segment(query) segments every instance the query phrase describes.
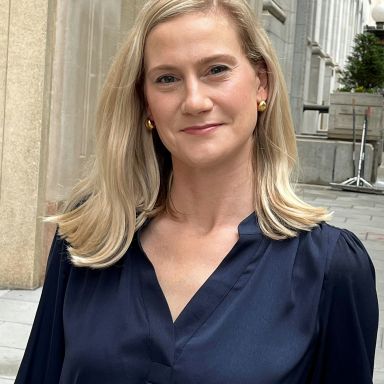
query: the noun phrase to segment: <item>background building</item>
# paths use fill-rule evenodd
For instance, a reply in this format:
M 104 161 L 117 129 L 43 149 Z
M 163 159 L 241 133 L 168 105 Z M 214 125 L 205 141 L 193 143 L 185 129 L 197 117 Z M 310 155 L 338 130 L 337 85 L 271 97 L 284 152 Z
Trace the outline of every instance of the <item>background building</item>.
M 303 113 L 304 104 L 329 105 L 329 94 L 338 87 L 337 81 L 338 73 L 350 52 L 354 36 L 362 31 L 370 16 L 370 0 L 284 0 L 274 1 L 263 1 L 263 18 L 264 24 L 277 51 L 286 77 L 291 103 L 296 132 L 313 134 L 320 130 L 327 130 L 327 115 L 321 115 L 316 111 L 307 111 Z
M 81 176 L 81 170 L 92 157 L 94 118 L 98 93 L 112 58 L 145 0 L 36 0 L 22 1 L 0 0 L 0 287 L 36 287 L 41 281 L 54 227 L 42 223 L 41 217 L 56 211 L 58 204 L 65 199 L 74 184 Z M 371 0 L 250 0 L 250 4 L 260 16 L 278 53 L 287 82 L 297 133 L 314 133 L 327 127 L 316 110 L 303 112 L 304 104 L 328 104 L 330 90 L 337 88 L 337 74 L 351 48 L 351 43 L 355 34 L 362 31 L 369 17 Z

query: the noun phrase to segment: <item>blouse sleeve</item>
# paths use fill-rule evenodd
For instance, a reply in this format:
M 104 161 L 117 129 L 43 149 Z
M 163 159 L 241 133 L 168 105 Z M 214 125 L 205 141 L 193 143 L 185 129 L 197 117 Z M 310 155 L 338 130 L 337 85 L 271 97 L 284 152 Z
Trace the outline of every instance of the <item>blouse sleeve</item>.
M 336 244 L 335 249 L 328 262 L 320 306 L 319 321 L 319 327 L 320 337 L 312 384 L 351 383 L 368 384 L 372 382 L 375 348 L 378 324 L 378 305 L 375 284 L 375 273 L 373 265 L 364 247 L 354 234 L 346 230 L 342 230 Z
M 66 283 L 70 267 L 70 263 L 67 257 L 66 246 L 64 242 L 56 233 L 51 249 L 48 261 L 46 276 L 44 286 L 29 339 L 16 379 L 15 384 L 29 384 L 33 383 L 46 384 L 52 384 L 59 383 L 64 353 L 64 340 L 62 312 Z

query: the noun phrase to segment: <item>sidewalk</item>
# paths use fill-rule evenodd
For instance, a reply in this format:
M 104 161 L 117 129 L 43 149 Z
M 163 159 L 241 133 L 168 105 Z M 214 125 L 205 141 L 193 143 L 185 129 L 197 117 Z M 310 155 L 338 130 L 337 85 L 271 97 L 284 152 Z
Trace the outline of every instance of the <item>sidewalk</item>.
M 306 201 L 314 205 L 324 206 L 335 212 L 334 217 L 331 224 L 351 230 L 361 239 L 368 251 L 375 265 L 376 271 L 376 283 L 378 292 L 380 308 L 380 323 L 377 343 L 374 384 L 384 384 L 384 195 L 374 195 L 331 190 L 325 187 L 305 186 L 299 186 L 299 195 Z M 0 290 L 0 384 L 12 384 L 27 341 L 42 288 L 34 291 L 22 291 Z

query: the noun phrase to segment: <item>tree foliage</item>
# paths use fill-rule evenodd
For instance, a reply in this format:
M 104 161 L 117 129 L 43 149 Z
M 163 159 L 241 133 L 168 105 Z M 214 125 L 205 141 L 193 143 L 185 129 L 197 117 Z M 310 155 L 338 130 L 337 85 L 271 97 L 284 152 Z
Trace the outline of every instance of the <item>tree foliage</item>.
M 384 85 L 384 46 L 380 45 L 379 39 L 371 33 L 362 33 L 356 35 L 354 39 L 354 45 L 352 53 L 348 57 L 346 62 L 345 69 L 341 74 L 339 81 L 344 87 L 342 90 L 347 91 L 353 90 L 359 92 L 382 92 Z

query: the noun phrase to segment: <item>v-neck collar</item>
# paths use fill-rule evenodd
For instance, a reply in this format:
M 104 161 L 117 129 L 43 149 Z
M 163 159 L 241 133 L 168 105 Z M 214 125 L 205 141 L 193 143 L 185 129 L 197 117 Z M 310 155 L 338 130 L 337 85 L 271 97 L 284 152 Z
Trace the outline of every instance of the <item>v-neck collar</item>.
M 219 265 L 186 305 L 174 322 L 166 299 L 158 281 L 154 267 L 142 248 L 140 242 L 140 229 L 136 237 L 137 244 L 140 254 L 138 258 L 143 297 L 149 321 L 152 361 L 171 366 L 181 353 L 183 348 L 189 339 L 208 318 L 215 309 L 225 298 L 229 292 L 234 286 L 248 265 L 261 253 L 261 245 L 266 239 L 262 234 L 254 212 L 241 221 L 238 227 L 239 239 Z

